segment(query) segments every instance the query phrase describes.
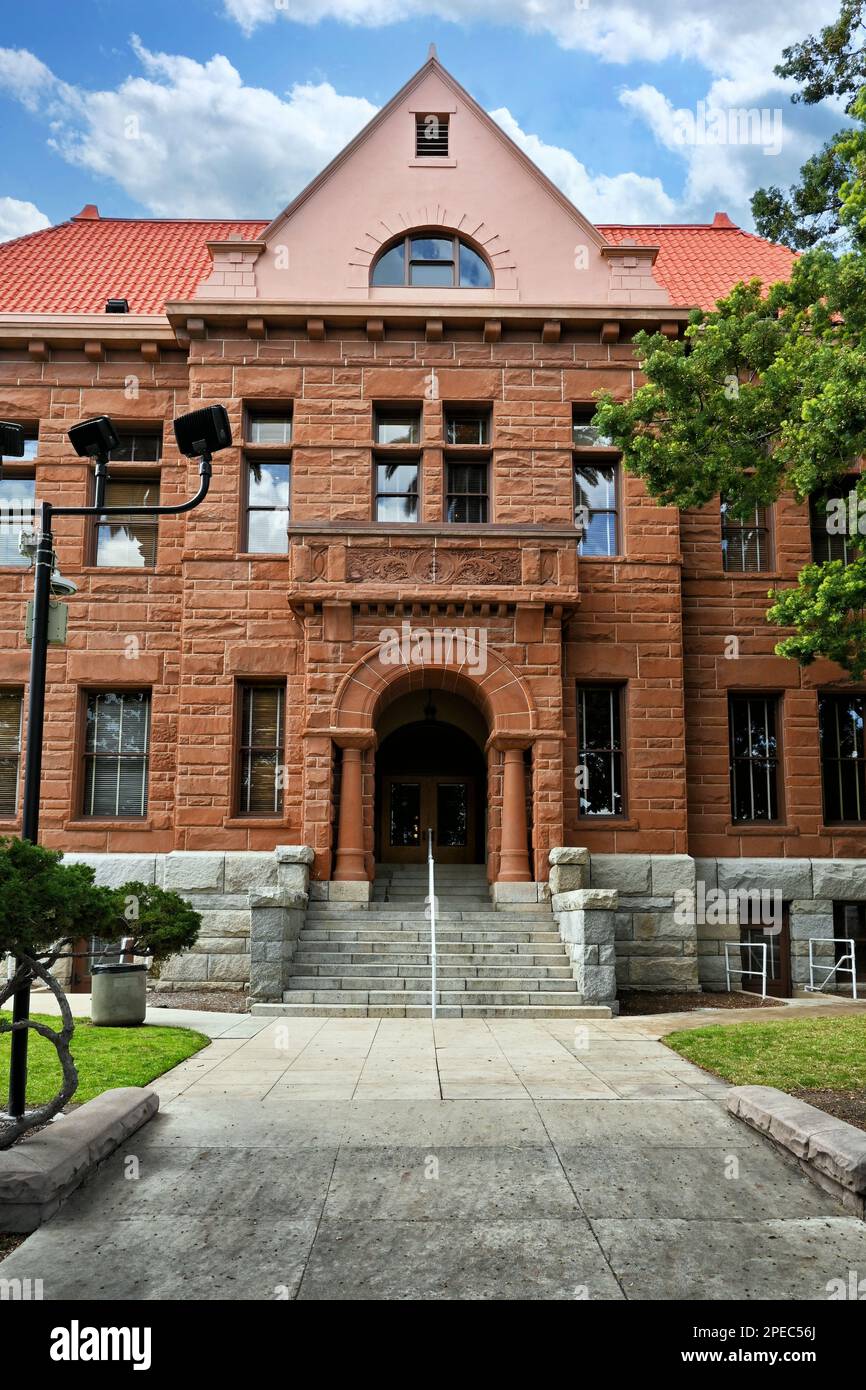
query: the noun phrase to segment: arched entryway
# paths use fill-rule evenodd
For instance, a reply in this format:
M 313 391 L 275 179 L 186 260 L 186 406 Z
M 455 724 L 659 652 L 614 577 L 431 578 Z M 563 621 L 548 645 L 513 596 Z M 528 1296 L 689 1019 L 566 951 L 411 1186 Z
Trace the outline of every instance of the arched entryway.
M 437 661 L 395 664 L 384 659 L 381 647 L 369 653 L 344 677 L 336 693 L 330 734 L 336 754 L 338 787 L 333 879 L 339 882 L 371 880 L 376 853 L 382 853 L 381 832 L 384 809 L 377 794 L 381 774 L 380 751 L 385 740 L 405 723 L 424 724 L 424 705 L 432 698 L 436 711 L 435 722 L 446 723 L 471 739 L 485 756 L 486 860 L 492 881 L 523 882 L 533 878 L 530 866 L 528 796 L 532 778 L 531 753 L 538 735 L 536 708 L 519 673 L 499 654 L 488 648 L 483 670 Z M 398 701 L 413 696 L 418 707 L 410 719 L 399 719 Z M 430 816 L 431 796 L 420 791 L 416 813 L 422 822 Z M 453 738 L 451 754 L 459 760 L 458 740 Z M 470 730 L 465 717 L 468 710 L 477 727 Z M 453 713 L 445 718 L 446 701 Z M 414 800 L 408 811 L 415 814 Z
M 439 863 L 478 864 L 485 863 L 487 831 L 487 771 L 484 750 L 488 729 L 479 711 L 462 697 L 449 692 L 431 690 L 407 693 L 387 708 L 380 721 L 375 767 L 375 857 L 380 863 L 420 863 L 427 855 L 427 829 L 432 828 L 435 854 Z

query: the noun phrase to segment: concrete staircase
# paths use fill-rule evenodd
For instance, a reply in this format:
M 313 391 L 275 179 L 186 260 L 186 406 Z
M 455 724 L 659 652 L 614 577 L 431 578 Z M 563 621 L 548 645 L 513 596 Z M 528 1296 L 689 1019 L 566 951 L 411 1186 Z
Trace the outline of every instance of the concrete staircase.
M 370 904 L 310 901 L 292 965 L 290 982 L 281 1004 L 255 1004 L 254 1012 L 301 1016 L 383 1017 L 430 1016 L 430 924 L 425 914 L 427 865 L 379 865 Z M 483 866 L 436 866 L 438 971 L 437 1015 L 441 1017 L 505 1017 L 528 1018 L 611 1016 L 608 1008 L 583 1005 L 548 902 L 493 906 Z

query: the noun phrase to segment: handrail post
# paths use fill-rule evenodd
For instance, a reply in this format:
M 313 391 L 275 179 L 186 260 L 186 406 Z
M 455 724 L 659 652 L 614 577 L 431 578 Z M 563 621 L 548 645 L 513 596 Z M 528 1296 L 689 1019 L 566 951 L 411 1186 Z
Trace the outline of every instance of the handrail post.
M 436 1019 L 437 972 L 436 937 L 436 908 L 432 828 L 428 828 L 428 898 L 430 917 L 431 949 L 431 1018 L 434 1023 Z

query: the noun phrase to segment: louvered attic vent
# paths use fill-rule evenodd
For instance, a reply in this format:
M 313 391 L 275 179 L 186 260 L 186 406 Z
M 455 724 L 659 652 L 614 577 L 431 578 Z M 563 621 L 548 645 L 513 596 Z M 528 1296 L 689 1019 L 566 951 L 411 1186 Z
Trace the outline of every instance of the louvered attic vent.
M 437 157 L 447 157 L 449 152 L 449 119 L 447 115 L 427 114 L 416 114 L 416 158 Z

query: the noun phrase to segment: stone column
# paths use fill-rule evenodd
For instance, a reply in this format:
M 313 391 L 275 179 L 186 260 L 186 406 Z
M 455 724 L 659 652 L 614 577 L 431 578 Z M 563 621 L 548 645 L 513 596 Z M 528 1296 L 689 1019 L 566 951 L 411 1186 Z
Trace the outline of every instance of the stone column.
M 335 881 L 366 881 L 368 877 L 365 865 L 363 799 L 363 749 L 357 742 L 343 746 L 336 861 L 333 877 Z
M 532 880 L 528 855 L 523 746 L 509 742 L 503 749 L 504 756 L 500 861 L 497 881 L 508 882 L 527 882 Z

